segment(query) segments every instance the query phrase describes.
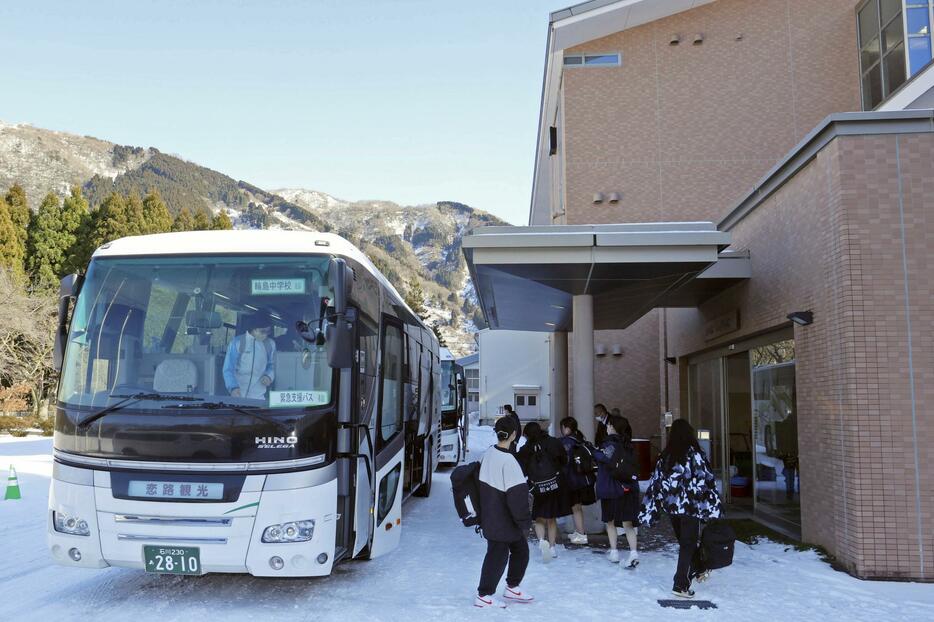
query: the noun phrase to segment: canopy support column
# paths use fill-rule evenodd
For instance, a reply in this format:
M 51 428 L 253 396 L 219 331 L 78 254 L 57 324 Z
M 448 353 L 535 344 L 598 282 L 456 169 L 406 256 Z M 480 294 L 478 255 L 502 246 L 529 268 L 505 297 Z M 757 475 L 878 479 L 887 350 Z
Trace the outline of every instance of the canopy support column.
M 550 422 L 552 435 L 557 437 L 561 436 L 560 421 L 568 415 L 568 333 L 559 331 L 552 334 L 551 339 L 551 405 Z
M 573 389 L 572 415 L 576 418 L 580 430 L 587 439 L 593 441 L 595 434 L 595 428 L 593 415 L 594 395 L 594 346 L 593 323 L 593 300 L 591 295 L 574 295 L 572 301 L 572 322 L 573 328 L 572 351 Z

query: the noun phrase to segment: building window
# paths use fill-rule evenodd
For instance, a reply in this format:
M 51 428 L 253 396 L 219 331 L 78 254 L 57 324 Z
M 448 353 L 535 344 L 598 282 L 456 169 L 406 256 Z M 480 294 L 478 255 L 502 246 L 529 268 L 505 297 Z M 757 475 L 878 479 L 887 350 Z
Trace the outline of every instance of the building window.
M 913 76 L 930 62 L 932 58 L 931 25 L 934 21 L 934 0 L 907 0 L 906 5 L 906 20 L 908 39 L 908 53 L 910 74 Z
M 577 55 L 564 55 L 564 66 L 621 66 L 621 53 L 616 53 L 609 53 Z
M 868 0 L 859 9 L 857 15 L 860 52 L 861 80 L 863 103 L 863 109 L 872 110 L 904 83 L 907 78 L 906 57 L 902 0 Z

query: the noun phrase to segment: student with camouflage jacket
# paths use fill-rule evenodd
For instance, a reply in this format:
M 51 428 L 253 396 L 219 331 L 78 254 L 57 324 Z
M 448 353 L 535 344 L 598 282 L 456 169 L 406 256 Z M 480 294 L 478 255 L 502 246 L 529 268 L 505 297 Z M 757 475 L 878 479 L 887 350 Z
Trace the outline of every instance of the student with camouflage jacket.
M 678 597 L 691 598 L 695 595 L 691 587 L 692 579 L 704 576 L 704 568 L 697 554 L 700 523 L 721 517 L 722 507 L 720 496 L 716 488 L 715 479 L 706 457 L 698 444 L 694 428 L 685 419 L 676 419 L 671 427 L 667 445 L 660 455 L 643 499 L 639 522 L 647 527 L 658 520 L 662 512 L 668 513 L 679 544 L 679 554 L 677 567 L 674 577 L 673 593 Z

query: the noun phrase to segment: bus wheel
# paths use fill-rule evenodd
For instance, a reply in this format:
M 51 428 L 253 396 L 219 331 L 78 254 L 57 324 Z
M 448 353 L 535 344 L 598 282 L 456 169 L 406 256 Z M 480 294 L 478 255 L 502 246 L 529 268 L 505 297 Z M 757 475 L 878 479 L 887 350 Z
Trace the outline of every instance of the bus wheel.
M 415 496 L 420 497 L 429 497 L 431 489 L 433 470 L 433 459 L 431 453 L 429 454 L 427 465 L 427 469 L 425 474 L 426 478 L 422 484 L 414 493 Z M 431 446 L 430 442 L 428 446 Z

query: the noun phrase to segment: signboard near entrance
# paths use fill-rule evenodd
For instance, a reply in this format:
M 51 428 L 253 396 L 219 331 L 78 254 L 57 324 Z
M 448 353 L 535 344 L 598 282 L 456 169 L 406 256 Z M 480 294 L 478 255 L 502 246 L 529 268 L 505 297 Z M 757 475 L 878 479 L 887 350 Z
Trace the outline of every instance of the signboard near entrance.
M 709 321 L 704 324 L 704 339 L 708 341 L 730 333 L 739 330 L 740 326 L 740 318 L 739 309 L 735 309 Z

